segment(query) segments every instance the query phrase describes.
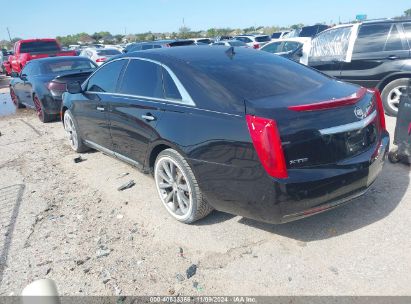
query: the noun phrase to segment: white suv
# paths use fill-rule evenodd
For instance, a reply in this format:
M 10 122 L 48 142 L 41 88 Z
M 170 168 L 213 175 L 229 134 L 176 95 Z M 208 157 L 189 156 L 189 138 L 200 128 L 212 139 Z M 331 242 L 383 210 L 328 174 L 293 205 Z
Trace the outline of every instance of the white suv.
M 255 49 L 259 49 L 260 48 L 266 44 L 271 41 L 271 40 L 270 36 L 266 35 L 237 35 L 239 36 L 235 36 L 234 39 L 241 41 L 245 43 L 249 46 Z

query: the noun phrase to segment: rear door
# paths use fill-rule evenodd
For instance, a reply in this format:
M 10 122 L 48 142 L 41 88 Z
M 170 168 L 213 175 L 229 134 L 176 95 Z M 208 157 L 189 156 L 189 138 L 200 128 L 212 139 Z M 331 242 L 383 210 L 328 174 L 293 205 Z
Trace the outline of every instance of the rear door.
M 353 34 L 354 26 L 347 26 L 345 27 L 339 27 L 324 31 L 312 40 L 310 51 L 308 58 L 308 65 L 316 69 L 333 77 L 340 78 L 341 69 L 343 62 L 347 60 L 347 56 L 349 51 L 350 40 Z
M 405 39 L 407 40 L 408 44 L 409 53 L 409 57 L 411 57 L 411 22 L 405 22 L 407 23 L 403 23 L 403 32 L 404 30 Z
M 164 95 L 161 66 L 149 60 L 132 58 L 129 62 L 122 77 L 117 93 L 110 101 L 110 128 L 113 140 L 113 148 L 119 157 L 140 167 L 144 164 L 145 155 L 149 144 L 152 139 L 157 136 L 155 128 L 163 113 L 164 101 Z
M 118 84 L 118 80 L 124 66 L 128 60 L 122 59 L 120 60 L 115 60 L 106 64 L 96 71 L 89 79 L 85 85 L 85 92 L 82 94 L 76 94 L 77 98 L 73 100 L 73 106 L 72 111 L 77 120 L 82 138 L 98 149 L 104 148 L 112 151 L 112 142 L 108 122 L 108 103 L 114 98 L 113 95 L 116 90 Z
M 350 62 L 344 62 L 341 71 L 341 79 L 367 87 L 376 87 L 381 80 L 393 72 L 399 72 L 404 63 L 403 60 L 409 57 L 409 48 L 402 32 L 401 23 L 376 23 L 374 24 L 362 24 L 359 29 L 358 36 L 355 42 L 352 57 Z

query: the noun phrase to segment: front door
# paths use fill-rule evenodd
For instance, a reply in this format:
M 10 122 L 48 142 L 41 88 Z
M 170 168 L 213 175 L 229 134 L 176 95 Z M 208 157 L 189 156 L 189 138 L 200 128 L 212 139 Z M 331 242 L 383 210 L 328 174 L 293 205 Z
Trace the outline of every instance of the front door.
M 81 94 L 77 94 L 73 101 L 72 111 L 77 120 L 82 137 L 90 145 L 94 145 L 95 148 L 112 150 L 112 143 L 108 120 L 108 110 L 109 104 L 116 90 L 119 77 L 125 64 L 128 60 L 123 59 L 107 63 L 93 74 L 86 83 L 84 88 L 85 92 Z

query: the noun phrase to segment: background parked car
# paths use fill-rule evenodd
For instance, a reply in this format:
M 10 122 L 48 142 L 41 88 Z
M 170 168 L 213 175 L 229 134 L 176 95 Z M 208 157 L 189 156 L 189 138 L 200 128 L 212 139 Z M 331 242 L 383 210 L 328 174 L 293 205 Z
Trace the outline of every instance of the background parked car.
M 193 40 L 188 39 L 186 40 L 159 40 L 148 42 L 142 42 L 133 44 L 128 46 L 124 51 L 126 53 L 138 51 L 151 49 L 172 47 L 181 46 L 195 45 L 195 41 Z
M 310 26 L 306 26 L 301 28 L 295 29 L 287 34 L 282 37 L 284 38 L 290 38 L 305 37 L 312 38 L 323 31 L 329 28 L 329 25 L 318 24 L 316 25 Z
M 239 40 L 245 43 L 249 46 L 255 49 L 258 49 L 267 43 L 271 41 L 271 40 L 270 36 L 266 35 L 237 35 L 239 36 L 235 36 L 234 39 Z
M 192 38 L 188 40 L 192 40 L 196 43 L 208 44 L 208 45 L 214 42 L 214 40 L 210 38 Z
M 321 33 L 313 39 L 308 57 L 308 64 L 317 69 L 334 77 L 370 88 L 376 87 L 381 91 L 385 112 L 390 115 L 395 116 L 398 109 L 399 100 L 411 76 L 411 19 L 406 20 L 392 20 L 370 21 L 359 24 L 348 24 L 335 27 Z
M 42 122 L 48 122 L 58 117 L 61 109 L 62 95 L 66 90 L 66 83 L 73 81 L 77 81 L 82 82 L 91 74 L 97 65 L 87 58 L 77 57 L 53 57 L 35 60 L 31 61 L 25 66 L 20 74 L 13 72 L 13 78 L 10 83 L 10 92 L 13 103 L 18 107 L 27 106 L 35 109 L 39 117 Z
M 267 44 L 262 47 L 261 50 L 264 51 L 282 56 L 283 57 L 299 62 L 303 55 L 303 49 L 304 43 L 302 42 L 306 39 L 306 43 L 310 41 L 310 38 L 300 38 L 297 40 L 293 38 L 288 39 L 283 39 L 274 41 Z
M 271 39 L 280 39 L 282 38 L 290 32 L 291 31 L 277 31 L 279 32 L 275 32 L 271 35 Z
M 89 58 L 90 59 L 96 63 L 97 65 L 101 65 L 102 64 L 106 61 L 115 56 L 122 54 L 118 49 L 102 48 L 95 49 L 93 48 L 88 48 L 81 51 L 80 56 Z
M 242 42 L 243 41 L 232 39 L 234 40 L 224 40 L 216 42 L 211 45 L 215 46 L 217 45 L 222 46 L 229 46 L 238 47 L 249 47 L 246 43 Z
M 327 210 L 343 204 L 363 194 L 374 181 L 381 170 L 388 150 L 389 136 L 385 128 L 385 119 L 379 94 L 354 85 L 338 81 L 290 60 L 248 48 L 238 48 L 234 54 L 229 55 L 223 47 L 182 47 L 176 48 L 150 50 L 123 55 L 103 65 L 82 85 L 75 83 L 70 84 L 63 103 L 64 123 L 72 148 L 79 153 L 93 147 L 148 172 L 154 172 L 154 178 L 160 199 L 167 211 L 180 222 L 191 223 L 207 215 L 213 208 L 223 211 L 263 221 L 279 223 L 293 220 Z

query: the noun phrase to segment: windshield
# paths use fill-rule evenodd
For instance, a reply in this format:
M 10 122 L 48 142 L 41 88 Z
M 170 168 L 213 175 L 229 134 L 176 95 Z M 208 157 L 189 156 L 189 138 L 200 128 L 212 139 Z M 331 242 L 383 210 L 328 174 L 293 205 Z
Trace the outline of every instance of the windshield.
M 272 39 L 276 39 L 280 38 L 281 34 L 281 32 L 276 32 L 278 33 L 273 33 L 271 37 Z
M 102 56 L 112 56 L 121 54 L 121 52 L 117 50 L 113 49 L 106 49 L 102 50 L 98 50 L 97 52 L 97 55 Z
M 269 36 L 267 35 L 263 36 L 261 36 L 255 37 L 255 41 L 260 42 L 267 42 L 271 40 Z
M 47 62 L 43 62 L 41 68 L 42 66 L 43 73 L 47 74 L 52 73 L 56 73 L 70 71 L 87 70 L 94 69 L 96 66 L 90 60 L 82 59 L 77 59 L 63 60 Z
M 41 53 L 58 52 L 60 51 L 60 47 L 58 45 L 56 41 L 33 41 L 31 42 L 25 42 L 21 43 L 20 48 L 20 53 Z

